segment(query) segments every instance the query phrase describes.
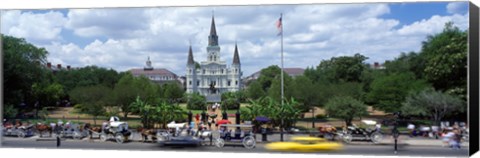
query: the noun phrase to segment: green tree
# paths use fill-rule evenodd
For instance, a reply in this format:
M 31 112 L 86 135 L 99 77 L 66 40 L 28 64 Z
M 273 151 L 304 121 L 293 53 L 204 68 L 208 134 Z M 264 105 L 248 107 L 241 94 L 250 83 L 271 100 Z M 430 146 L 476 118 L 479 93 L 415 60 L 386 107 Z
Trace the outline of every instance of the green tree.
M 7 118 L 14 118 L 16 117 L 18 113 L 18 109 L 17 109 L 12 105 L 8 104 L 4 106 L 4 117 Z
M 247 90 L 247 94 L 248 98 L 255 100 L 266 96 L 266 94 L 262 87 L 262 86 L 259 81 L 254 81 L 248 86 Z
M 173 103 L 178 103 L 182 98 L 184 94 L 184 91 L 178 84 L 174 83 L 168 83 L 163 86 L 164 91 L 163 96 L 164 98 L 172 102 Z
M 422 58 L 421 54 L 415 53 L 416 52 L 404 53 L 403 52 L 394 60 L 385 62 L 385 68 L 386 66 L 385 72 L 388 74 L 402 73 L 406 72 L 410 72 L 414 73 L 416 79 L 423 79 L 423 72 L 425 68 L 425 59 Z
M 150 127 L 152 119 L 155 115 L 154 111 L 155 109 L 155 107 L 148 103 L 142 100 L 141 100 L 139 96 L 137 96 L 135 100 L 135 101 L 130 104 L 130 108 L 132 111 L 132 112 L 137 114 L 140 116 L 143 127 L 147 128 L 151 128 Z
M 422 116 L 429 116 L 436 125 L 439 125 L 440 121 L 444 118 L 446 114 L 456 111 L 462 111 L 466 109 L 466 103 L 458 97 L 454 96 L 438 91 L 429 88 L 419 92 L 415 93 L 411 93 L 407 98 L 403 105 L 402 109 L 402 113 L 407 115 Z
M 351 82 L 340 82 L 338 83 L 334 83 L 328 84 L 318 83 L 314 86 L 318 91 L 317 90 L 316 94 L 318 98 L 318 103 L 320 107 L 321 107 L 327 104 L 331 98 L 338 97 L 347 97 L 345 96 L 351 97 L 358 100 L 362 100 L 362 99 L 364 95 L 363 86 L 361 83 Z
M 224 92 L 226 93 L 222 93 L 221 97 L 222 103 L 221 102 L 222 107 L 225 107 L 222 109 L 238 109 L 240 108 L 240 104 L 241 96 L 236 92 Z
M 267 93 L 268 97 L 269 97 L 273 99 L 278 102 L 281 102 L 281 78 L 279 74 L 278 76 L 274 78 L 271 82 L 272 83 L 268 89 Z M 284 99 L 293 97 L 293 91 L 292 78 L 286 74 L 284 74 Z
M 467 31 L 462 31 L 457 27 L 453 26 L 452 21 L 445 24 L 443 32 L 433 35 L 428 36 L 426 42 L 425 40 L 422 44 L 421 56 L 426 60 L 424 72 L 425 79 L 431 83 L 432 83 L 435 89 L 445 91 L 452 89 L 466 89 L 467 84 L 467 42 L 468 44 L 467 36 L 468 38 Z M 466 90 L 460 91 L 466 94 Z
M 106 110 L 105 109 L 106 106 L 108 106 L 108 96 L 112 91 L 111 89 L 105 86 L 101 85 L 95 85 L 97 86 L 78 87 L 74 89 L 70 92 L 70 95 L 72 100 L 76 105 L 82 114 L 83 113 L 88 114 L 93 116 L 94 118 L 94 124 L 96 124 L 96 118 L 105 114 Z
M 247 109 L 241 111 L 243 116 L 245 114 L 244 120 L 253 119 L 259 116 L 269 117 L 271 123 L 275 126 L 281 125 L 281 120 L 284 119 L 284 125 L 290 126 L 295 123 L 296 119 L 300 117 L 301 110 L 298 108 L 299 104 L 296 100 L 292 98 L 289 100 L 285 100 L 283 106 L 281 106 L 281 103 L 270 97 L 263 97 L 265 98 L 260 98 L 256 100 L 250 100 L 250 106 L 247 107 Z
M 62 84 L 56 83 L 49 84 L 45 83 L 36 83 L 32 85 L 32 89 L 34 97 L 39 103 L 39 106 L 52 106 L 56 106 L 56 103 L 60 101 L 61 97 L 65 95 L 64 92 Z M 41 109 L 41 107 L 37 108 Z
M 397 73 L 389 75 L 375 79 L 371 85 L 371 91 L 367 95 L 367 99 L 369 103 L 373 103 L 373 107 L 387 112 L 396 112 L 400 110 L 402 104 L 405 100 L 408 94 L 413 91 L 419 91 L 429 86 L 425 81 L 416 79 L 414 74 L 408 71 L 401 73 Z
M 264 92 L 267 92 L 273 82 L 277 76 L 282 76 L 281 75 L 281 70 L 277 65 L 273 65 L 271 66 L 270 66 L 261 70 L 259 78 L 257 80 L 260 84 L 261 85 Z M 287 76 L 286 74 L 283 75 Z M 277 78 L 280 79 L 279 77 Z
M 340 97 L 335 97 L 329 100 L 325 107 L 326 112 L 329 116 L 343 119 L 345 122 L 347 126 L 353 125 L 352 124 L 352 122 L 355 117 L 360 117 L 364 116 L 368 114 L 367 110 L 367 106 L 362 102 L 349 96 L 344 96 Z
M 145 100 L 146 102 L 153 103 L 160 97 L 159 93 L 159 86 L 152 82 L 147 78 L 143 76 L 135 77 L 129 73 L 125 73 L 115 86 L 112 93 L 110 97 L 112 104 L 117 106 L 121 109 L 124 118 L 127 118 L 129 113 L 131 112 L 130 108 L 130 104 L 135 101 L 135 97 L 139 96 L 141 100 Z
M 301 108 L 302 111 L 307 111 L 307 110 L 312 108 L 315 106 L 319 106 L 318 103 L 318 96 L 316 93 L 317 89 L 313 83 L 308 77 L 304 76 L 298 76 L 294 79 L 293 84 L 293 95 L 298 101 L 302 105 Z
M 108 69 L 96 66 L 87 66 L 76 69 L 72 69 L 68 70 L 64 69 L 57 71 L 55 75 L 54 74 L 55 81 L 61 84 L 65 87 L 65 92 L 69 92 L 77 87 L 81 87 L 97 85 L 101 84 L 102 85 L 111 88 L 113 88 L 120 78 L 120 74 L 116 72 L 116 71 L 112 69 Z
M 165 129 L 167 124 L 171 121 L 175 121 L 184 120 L 185 118 L 186 113 L 183 109 L 178 106 L 172 105 L 165 101 L 163 101 L 154 107 L 154 111 L 153 120 L 154 120 L 161 123 L 163 128 Z
M 316 68 L 315 72 L 309 69 L 306 76 L 311 79 L 315 82 L 328 82 L 332 83 L 343 82 L 362 82 L 361 77 L 362 79 L 362 74 L 367 67 L 363 62 L 368 58 L 364 56 L 359 54 L 355 54 L 354 56 L 349 56 L 333 57 L 329 60 L 325 60 L 321 61 L 319 65 Z
M 205 110 L 207 108 L 206 105 L 206 100 L 205 96 L 200 95 L 199 93 L 190 93 L 192 94 L 185 93 L 185 99 L 187 102 L 187 109 L 192 110 Z
M 23 102 L 31 106 L 35 101 L 32 97 L 32 91 L 31 89 L 33 84 L 41 82 L 48 81 L 51 72 L 44 67 L 48 53 L 44 48 L 39 48 L 27 42 L 22 38 L 17 38 L 10 36 L 6 36 L 2 34 L 1 36 L 2 40 L 3 68 L 3 76 L 4 94 L 4 98 L 9 98 L 4 100 L 4 104 L 8 104 L 16 106 Z

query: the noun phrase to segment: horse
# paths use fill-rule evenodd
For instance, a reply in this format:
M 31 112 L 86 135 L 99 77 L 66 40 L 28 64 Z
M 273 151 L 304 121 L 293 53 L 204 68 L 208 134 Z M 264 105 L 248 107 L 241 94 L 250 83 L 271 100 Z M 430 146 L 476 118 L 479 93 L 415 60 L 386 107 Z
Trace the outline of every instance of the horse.
M 154 141 L 157 139 L 156 135 L 156 131 L 153 129 L 146 129 L 142 127 L 138 127 L 137 129 L 137 133 L 138 132 L 140 133 L 142 137 L 142 141 L 144 142 L 148 141 L 148 137 L 150 136 L 153 142 Z
M 90 123 L 86 123 L 83 127 L 82 129 L 84 130 L 88 130 L 89 135 L 91 140 L 93 139 L 93 132 L 100 133 L 102 132 L 102 128 L 100 127 L 92 127 Z
M 337 133 L 337 129 L 335 127 L 328 125 L 324 126 L 322 126 L 318 128 L 319 132 L 324 135 L 323 136 L 323 137 L 330 140 L 333 140 L 336 133 Z
M 43 132 L 48 132 L 51 137 L 52 135 L 52 128 L 50 126 L 40 123 L 36 123 L 38 124 L 34 126 L 36 131 L 40 134 L 40 137 L 43 137 Z
M 15 127 L 14 126 L 12 123 L 8 122 L 7 121 L 4 125 L 5 130 L 6 129 L 10 129 Z

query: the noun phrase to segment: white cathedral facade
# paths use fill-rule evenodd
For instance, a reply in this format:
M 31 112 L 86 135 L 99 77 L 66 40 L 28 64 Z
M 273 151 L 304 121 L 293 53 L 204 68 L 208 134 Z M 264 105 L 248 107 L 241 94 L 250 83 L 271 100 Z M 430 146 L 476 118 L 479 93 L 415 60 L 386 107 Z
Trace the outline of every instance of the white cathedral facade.
M 210 34 L 208 37 L 208 46 L 206 47 L 207 53 L 207 61 L 203 61 L 199 63 L 199 67 L 197 66 L 193 56 L 191 45 L 189 49 L 187 65 L 186 80 L 186 93 L 193 93 L 197 92 L 202 95 L 205 96 L 208 102 L 220 102 L 221 94 L 225 92 L 234 92 L 240 90 L 241 84 L 241 78 L 242 74 L 240 60 L 236 43 L 233 55 L 233 60 L 231 66 L 227 66 L 226 61 L 221 60 L 220 51 L 220 47 L 218 44 L 218 38 L 215 25 L 214 17 L 212 15 L 212 20 Z

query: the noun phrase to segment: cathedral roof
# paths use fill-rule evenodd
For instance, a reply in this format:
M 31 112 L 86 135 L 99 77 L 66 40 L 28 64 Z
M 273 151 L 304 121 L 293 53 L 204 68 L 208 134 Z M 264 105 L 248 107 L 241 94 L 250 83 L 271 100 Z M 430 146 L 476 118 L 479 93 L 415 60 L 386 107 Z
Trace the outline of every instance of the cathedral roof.
M 238 52 L 237 44 L 235 44 L 235 47 L 233 60 L 233 64 L 240 64 L 240 60 Z
M 192 52 L 192 48 L 190 45 L 189 49 L 188 60 L 187 65 L 194 65 L 195 64 L 194 61 Z
M 217 35 L 216 32 L 216 30 L 214 18 L 212 15 L 212 21 L 211 26 L 210 35 Z

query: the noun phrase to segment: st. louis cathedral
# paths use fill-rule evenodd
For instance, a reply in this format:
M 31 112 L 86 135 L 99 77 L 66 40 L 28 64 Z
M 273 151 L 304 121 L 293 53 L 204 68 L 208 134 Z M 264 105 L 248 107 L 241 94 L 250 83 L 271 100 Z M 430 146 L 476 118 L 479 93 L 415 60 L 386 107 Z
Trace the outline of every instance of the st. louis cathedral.
M 210 33 L 208 37 L 208 46 L 206 47 L 207 53 L 207 61 L 203 61 L 197 66 L 192 53 L 192 49 L 190 45 L 188 56 L 186 79 L 186 89 L 187 93 L 193 93 L 197 92 L 206 97 L 208 102 L 219 102 L 221 99 L 221 94 L 225 92 L 234 92 L 240 90 L 241 84 L 241 78 L 242 74 L 240 60 L 236 43 L 233 55 L 233 60 L 231 66 L 227 67 L 226 61 L 221 60 L 220 51 L 220 47 L 218 43 L 218 38 L 215 25 L 214 17 L 212 15 L 212 19 Z

